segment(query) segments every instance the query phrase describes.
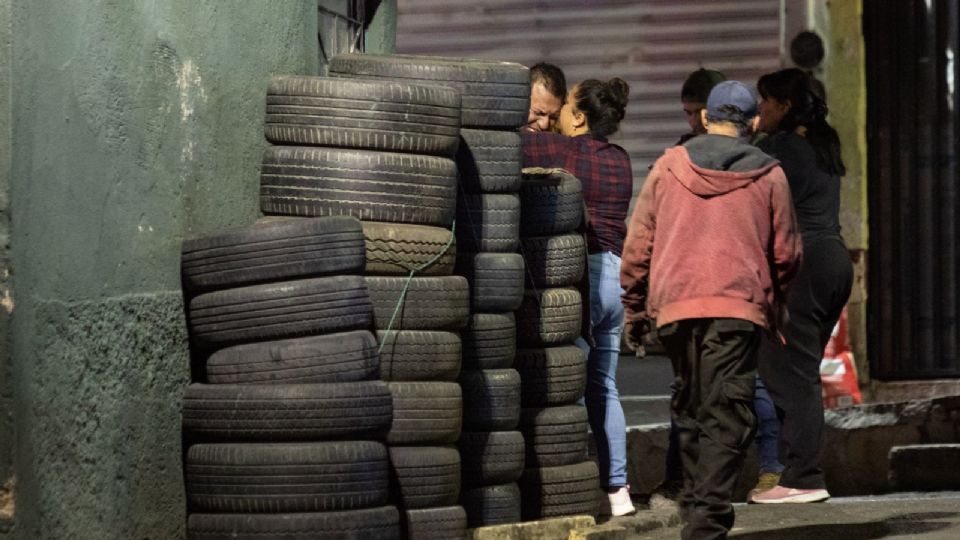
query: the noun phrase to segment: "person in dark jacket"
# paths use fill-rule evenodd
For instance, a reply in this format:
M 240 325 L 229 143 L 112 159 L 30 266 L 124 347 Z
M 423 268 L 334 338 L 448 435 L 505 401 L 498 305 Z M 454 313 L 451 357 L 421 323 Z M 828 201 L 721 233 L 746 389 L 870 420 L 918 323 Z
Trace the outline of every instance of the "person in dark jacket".
M 651 319 L 674 367 L 675 390 L 670 407 L 677 427 L 683 465 L 684 487 L 679 501 L 685 540 L 724 539 L 735 519 L 731 498 L 746 450 L 753 439 L 755 420 L 753 408 L 757 357 L 763 329 L 776 331 L 780 323 L 780 306 L 798 267 L 802 250 L 788 184 L 776 160 L 746 142 L 758 109 L 755 93 L 739 81 L 725 81 L 713 87 L 701 116 L 708 133 L 666 150 L 647 178 L 630 221 L 622 258 L 621 273 L 628 345 L 636 346 L 650 329 Z
M 759 370 L 773 400 L 781 424 L 779 457 L 785 467 L 777 487 L 750 496 L 750 503 L 799 503 L 823 501 L 830 497 L 819 462 L 824 424 L 819 367 L 829 337 L 851 292 L 853 272 L 848 250 L 839 232 L 840 178 L 845 174 L 837 132 L 826 122 L 827 108 L 808 75 L 799 69 L 792 68 L 765 75 L 757 81 L 760 95 L 760 129 L 770 135 L 758 143 L 761 149 L 780 160 L 790 186 L 803 241 L 804 261 L 788 300 L 789 321 L 784 330 L 785 342 L 767 341 L 761 347 Z

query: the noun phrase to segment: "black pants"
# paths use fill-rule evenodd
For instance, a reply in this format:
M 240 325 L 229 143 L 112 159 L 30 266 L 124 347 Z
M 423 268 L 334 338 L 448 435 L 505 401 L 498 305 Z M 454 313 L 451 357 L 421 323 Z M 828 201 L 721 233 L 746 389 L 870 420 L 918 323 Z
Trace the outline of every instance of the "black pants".
M 675 376 L 675 389 L 671 406 L 683 464 L 683 491 L 680 498 L 681 515 L 686 523 L 682 533 L 683 540 L 724 539 L 734 522 L 734 512 L 731 502 L 732 493 L 741 470 L 745 453 L 754 436 L 756 421 L 753 406 L 758 348 L 761 340 L 761 329 L 752 323 L 737 319 L 690 319 L 667 325 L 659 330 L 659 336 L 673 365 Z
M 841 238 L 833 237 L 804 243 L 804 260 L 795 282 L 791 287 L 787 303 L 790 319 L 783 331 L 786 346 L 766 338 L 761 346 L 759 366 L 760 373 L 773 401 L 781 422 L 779 460 L 785 466 L 780 482 L 782 486 L 801 489 L 818 489 L 826 487 L 823 472 L 819 465 L 824 424 L 819 367 L 825 347 L 851 292 L 853 272 L 849 254 Z

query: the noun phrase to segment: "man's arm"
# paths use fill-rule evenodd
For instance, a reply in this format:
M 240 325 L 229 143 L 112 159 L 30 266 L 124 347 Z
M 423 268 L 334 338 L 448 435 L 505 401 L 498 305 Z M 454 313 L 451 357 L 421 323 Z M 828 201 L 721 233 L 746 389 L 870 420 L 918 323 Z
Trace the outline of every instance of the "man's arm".
M 625 310 L 625 318 L 628 323 L 644 321 L 647 317 L 646 306 L 650 266 L 656 225 L 655 206 L 656 191 L 662 172 L 658 161 L 648 175 L 640 194 L 629 223 L 622 256 L 620 279 L 623 290 L 622 299 Z
M 778 294 L 777 299 L 782 302 L 785 298 L 790 285 L 799 271 L 802 258 L 802 240 L 796 218 L 789 185 L 781 168 L 776 166 L 770 173 L 773 177 L 773 187 L 771 193 L 771 209 L 773 233 L 773 267 Z

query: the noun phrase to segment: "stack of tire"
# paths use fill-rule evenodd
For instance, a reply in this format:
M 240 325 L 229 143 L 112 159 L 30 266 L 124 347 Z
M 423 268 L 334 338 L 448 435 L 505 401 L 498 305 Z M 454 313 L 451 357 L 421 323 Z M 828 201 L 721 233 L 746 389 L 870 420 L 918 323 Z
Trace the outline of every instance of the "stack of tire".
M 407 538 L 463 538 L 466 530 L 465 511 L 457 505 L 460 492 L 460 457 L 456 445 L 461 429 L 462 393 L 456 379 L 460 369 L 461 343 L 458 331 L 468 323 L 469 289 L 465 278 L 452 275 L 456 251 L 452 229 L 456 211 L 457 172 L 454 158 L 459 141 L 460 92 L 445 86 L 397 80 L 286 77 L 273 79 L 268 96 L 266 129 L 268 139 L 275 144 L 312 146 L 275 146 L 266 152 L 261 179 L 261 200 L 264 213 L 305 216 L 348 214 L 360 218 L 366 245 L 365 283 L 372 303 L 380 365 L 379 375 L 392 395 L 393 418 L 386 436 L 391 474 L 391 499 L 401 510 L 401 526 Z
M 520 427 L 526 442 L 526 468 L 520 480 L 523 518 L 527 520 L 578 514 L 595 515 L 597 510 L 598 472 L 596 463 L 587 459 L 588 425 L 586 409 L 578 404 L 586 387 L 586 354 L 573 343 L 580 337 L 585 301 L 577 287 L 584 278 L 586 263 L 586 243 L 580 230 L 584 215 L 581 184 L 575 177 L 560 169 L 524 169 L 521 191 L 521 248 L 527 267 L 527 288 L 518 313 L 518 349 L 514 365 L 521 375 L 523 404 Z
M 372 78 L 449 85 L 461 92 L 462 104 L 460 143 L 456 159 L 459 176 L 456 218 L 457 255 L 455 273 L 468 279 L 471 295 L 469 322 L 462 334 L 462 370 L 458 378 L 463 392 L 463 430 L 459 445 L 464 489 L 460 498 L 470 527 L 520 521 L 520 493 L 516 481 L 523 471 L 524 445 L 522 435 L 516 430 L 520 412 L 520 377 L 512 367 L 515 350 L 516 323 L 512 312 L 519 307 L 523 294 L 523 259 L 518 253 L 520 210 L 520 140 L 516 130 L 526 119 L 529 106 L 529 70 L 517 64 L 446 58 L 395 55 L 387 56 L 354 54 L 335 57 L 328 68 L 331 76 Z M 448 538 L 440 534 L 430 538 Z
M 191 539 L 327 538 L 348 539 L 373 538 L 400 539 L 399 512 L 388 503 L 389 475 L 387 449 L 383 442 L 390 426 L 392 405 L 388 387 L 377 379 L 376 341 L 370 330 L 374 314 L 362 275 L 365 245 L 359 220 L 346 216 L 282 222 L 268 220 L 249 228 L 186 241 L 182 250 L 182 271 L 195 367 L 194 382 L 186 390 L 183 409 L 186 490 L 189 512 L 187 532 Z

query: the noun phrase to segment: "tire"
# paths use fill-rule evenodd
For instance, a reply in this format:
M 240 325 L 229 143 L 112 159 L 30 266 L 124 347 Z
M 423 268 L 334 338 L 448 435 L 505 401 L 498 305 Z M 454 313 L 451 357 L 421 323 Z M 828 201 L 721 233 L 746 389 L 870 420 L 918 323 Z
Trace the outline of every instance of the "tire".
M 406 538 L 410 540 L 467 540 L 467 520 L 466 513 L 460 505 L 448 507 L 408 510 L 404 514 L 407 534 Z
M 458 262 L 455 272 L 467 278 L 471 292 L 471 308 L 473 312 L 512 312 L 520 306 L 524 293 L 524 259 L 519 253 L 461 253 L 458 257 Z
M 461 333 L 463 343 L 462 362 L 463 369 L 499 369 L 512 367 L 516 351 L 516 321 L 513 313 L 473 313 L 466 328 Z
M 379 377 L 379 362 L 377 354 L 377 340 L 370 332 L 364 330 L 293 339 L 245 344 L 219 350 L 208 358 L 205 366 L 206 382 L 213 384 L 305 384 L 347 382 L 375 380 Z
M 496 431 L 492 432 L 463 432 L 459 441 L 463 482 L 469 486 L 502 484 L 516 482 L 524 471 L 525 457 L 525 447 L 524 438 L 519 431 Z
M 558 467 L 527 468 L 519 483 L 523 498 L 523 519 L 530 520 L 560 516 L 581 515 L 596 516 L 599 485 L 599 474 L 597 466 L 593 461 L 585 461 L 577 464 Z
M 561 169 L 524 169 L 524 173 L 520 193 L 523 211 L 521 217 L 521 236 L 559 235 L 576 230 L 583 223 L 583 200 L 581 184 L 579 180 L 569 173 Z
M 461 369 L 461 339 L 455 332 L 401 330 L 399 331 L 377 331 L 377 340 L 383 345 L 380 351 L 380 379 L 386 381 L 456 381 Z
M 289 338 L 369 328 L 373 321 L 373 311 L 362 276 L 333 276 L 244 287 L 202 294 L 192 299 L 189 304 L 189 319 L 194 340 L 200 347 L 210 349 L 245 343 Z
M 385 383 L 378 381 L 349 383 L 290 385 L 217 385 L 191 384 L 186 389 L 183 405 L 183 425 L 187 436 L 193 441 L 294 441 L 362 439 L 383 440 L 389 430 L 392 416 L 392 405 L 390 392 Z
M 525 407 L 555 406 L 573 403 L 583 397 L 586 386 L 587 357 L 585 353 L 574 345 L 518 350 L 514 365 L 522 379 L 522 402 Z
M 562 466 L 581 462 L 587 460 L 588 442 L 588 417 L 585 407 L 577 405 L 522 409 L 519 428 L 526 443 L 526 463 L 528 468 Z
M 463 490 L 461 497 L 461 503 L 467 513 L 467 521 L 470 528 L 501 524 L 516 523 L 521 520 L 521 492 L 516 482 L 498 485 L 474 487 Z
M 393 421 L 386 439 L 391 446 L 420 445 L 439 445 L 455 443 L 459 436 L 462 424 L 462 396 L 460 387 L 457 383 L 441 382 L 392 382 L 388 384 L 393 400 Z
M 359 221 L 349 217 L 329 217 L 329 218 L 260 223 L 252 227 L 184 241 L 181 252 L 181 272 L 185 291 L 196 293 L 276 281 L 294 280 L 334 274 L 359 274 L 363 272 L 365 247 Z
M 333 78 L 290 75 L 273 77 L 268 85 L 266 107 L 265 134 L 270 143 L 365 149 L 454 157 L 459 141 L 460 115 L 460 97 L 454 89 L 437 84 L 412 84 L 408 81 L 358 81 Z
M 330 76 L 368 78 L 385 78 L 419 83 L 426 82 L 448 85 L 457 89 L 462 96 L 462 110 L 461 123 L 463 127 L 497 128 L 514 129 L 524 124 L 528 116 L 530 91 L 529 70 L 520 64 L 456 58 L 402 55 L 343 54 L 332 58 L 329 65 Z
M 574 233 L 554 236 L 521 237 L 521 249 L 526 265 L 526 282 L 534 288 L 560 287 L 578 284 L 584 276 L 586 268 L 586 244 L 583 235 Z
M 366 246 L 366 265 L 364 273 L 370 275 L 408 276 L 413 269 L 418 276 L 443 276 L 452 274 L 456 259 L 456 244 L 452 231 L 444 228 L 394 223 L 361 222 Z
M 519 246 L 520 200 L 517 194 L 466 194 L 462 193 L 458 195 L 457 210 L 457 227 L 456 227 L 458 250 L 465 252 L 516 252 Z
M 194 511 L 224 513 L 316 512 L 349 510 L 382 506 L 388 501 L 389 475 L 387 450 L 382 443 L 367 441 L 339 442 L 268 444 L 204 444 L 191 446 L 187 452 L 185 463 L 185 477 L 188 506 Z
M 393 506 L 383 506 L 376 508 L 333 512 L 269 514 L 193 514 L 188 517 L 187 526 L 189 540 L 220 540 L 227 538 L 234 540 L 262 540 L 266 538 L 281 538 L 285 540 L 313 540 L 320 538 L 327 540 L 401 540 L 401 535 L 399 511 Z
M 496 370 L 466 370 L 461 372 L 459 380 L 463 395 L 464 428 L 474 431 L 503 431 L 515 429 L 519 423 L 521 382 L 519 373 L 513 369 L 498 369 Z
M 518 327 L 517 334 L 518 343 L 522 346 L 551 345 L 570 343 L 580 336 L 582 311 L 580 291 L 572 288 L 550 288 L 539 290 L 527 290 L 517 314 Z
M 465 278 L 458 276 L 432 277 L 415 277 L 411 279 L 398 276 L 366 276 L 366 282 L 370 298 L 373 304 L 375 324 L 378 330 L 424 330 L 459 329 L 465 327 L 469 319 L 469 285 Z M 406 294 L 398 311 L 397 307 L 404 289 Z
M 265 151 L 260 178 L 260 200 L 263 213 L 296 216 L 329 216 L 350 215 L 362 220 L 406 223 L 445 227 L 449 228 L 455 215 L 456 193 L 456 167 L 453 161 L 445 158 L 364 150 L 312 147 L 272 146 Z
M 514 193 L 520 191 L 521 175 L 521 147 L 519 134 L 512 131 L 498 131 L 461 129 L 461 139 L 456 158 L 460 181 L 460 188 L 469 193 Z
M 396 479 L 396 486 L 399 492 L 398 506 L 403 509 L 418 509 L 449 506 L 456 504 L 459 496 L 461 483 L 461 460 L 459 452 L 456 448 L 444 447 L 394 447 L 389 448 L 391 466 Z

